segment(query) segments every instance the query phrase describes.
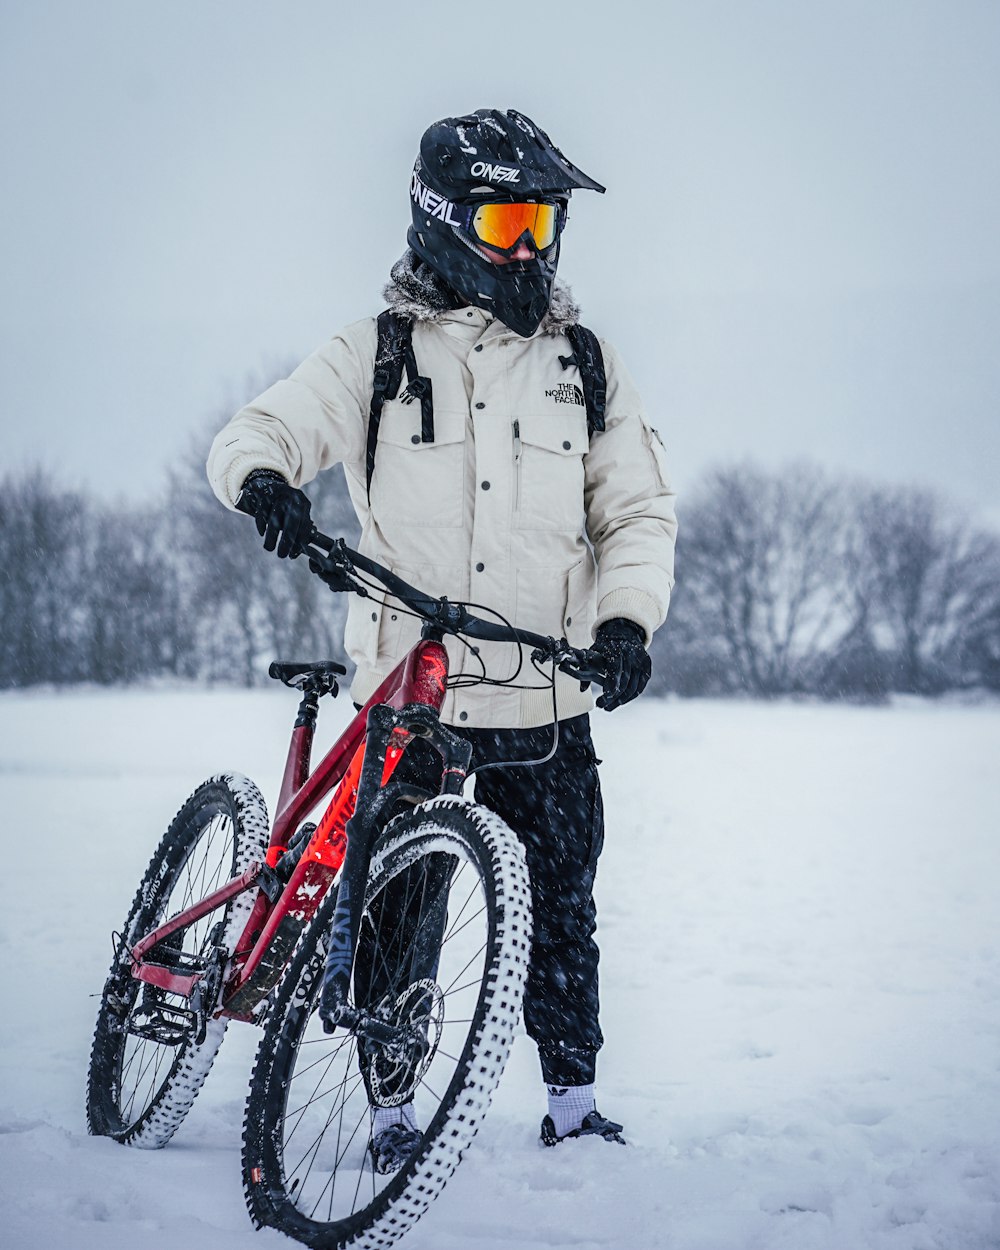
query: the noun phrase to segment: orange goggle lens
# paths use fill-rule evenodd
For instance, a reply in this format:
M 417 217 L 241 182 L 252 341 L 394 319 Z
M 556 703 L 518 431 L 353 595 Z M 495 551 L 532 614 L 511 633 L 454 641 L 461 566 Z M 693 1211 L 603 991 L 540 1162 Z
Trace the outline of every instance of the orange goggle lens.
M 477 238 L 485 245 L 505 250 L 514 246 L 526 230 L 531 235 L 538 250 L 544 250 L 555 241 L 558 225 L 558 212 L 555 205 L 541 203 L 507 202 L 484 204 L 478 207 L 472 219 L 472 229 Z

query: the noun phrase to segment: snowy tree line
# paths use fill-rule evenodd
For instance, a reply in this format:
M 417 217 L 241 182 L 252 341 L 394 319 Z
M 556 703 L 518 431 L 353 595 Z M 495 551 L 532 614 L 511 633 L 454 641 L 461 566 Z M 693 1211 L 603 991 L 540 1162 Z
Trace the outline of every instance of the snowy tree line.
M 692 493 L 682 513 L 678 560 L 678 582 L 668 624 L 654 642 L 658 688 L 689 694 L 747 693 L 760 697 L 799 693 L 875 700 L 897 691 L 930 695 L 971 688 L 1000 689 L 1000 535 L 978 525 L 959 506 L 926 490 L 846 481 L 807 464 L 776 472 L 746 465 L 717 469 Z
M 0 689 L 42 683 L 124 683 L 163 677 L 255 685 L 265 680 L 269 660 L 279 657 L 344 659 L 342 641 L 346 604 L 315 579 L 264 553 L 253 521 L 220 507 L 205 479 L 202 456 L 194 454 L 171 474 L 165 497 L 143 507 L 99 502 L 78 491 L 68 491 L 43 470 L 0 480 Z M 327 474 L 310 492 L 324 524 L 351 539 L 358 527 L 339 474 Z
M 944 499 L 925 490 L 846 482 L 807 464 L 779 472 L 742 464 L 715 470 L 681 501 L 676 590 L 668 624 L 653 640 L 653 690 L 689 695 L 746 693 L 761 698 L 793 693 L 875 700 L 893 692 L 932 694 L 971 688 L 1000 689 L 1000 538 Z M 65 488 L 43 471 L 4 477 L 0 496 L 0 688 L 85 682 L 122 683 L 161 678 L 253 684 L 263 681 L 270 658 L 343 658 L 342 637 L 346 603 L 311 576 L 263 553 L 253 523 L 220 507 L 206 484 L 199 453 L 174 471 L 164 498 L 144 506 L 105 503 Z M 332 472 L 309 488 L 324 529 L 354 541 L 358 531 L 340 472 Z

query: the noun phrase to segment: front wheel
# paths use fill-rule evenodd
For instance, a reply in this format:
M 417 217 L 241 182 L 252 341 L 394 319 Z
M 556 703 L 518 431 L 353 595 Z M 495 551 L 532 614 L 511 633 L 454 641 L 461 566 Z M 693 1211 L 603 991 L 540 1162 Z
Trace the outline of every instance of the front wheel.
M 388 1247 L 415 1222 L 441 1190 L 476 1133 L 504 1068 L 518 1018 L 530 947 L 530 894 L 523 850 L 512 832 L 493 813 L 447 796 L 424 804 L 392 821 L 373 851 L 352 982 L 353 1002 L 406 1036 L 407 1043 L 381 1046 L 344 1031 L 325 1034 L 316 1012 L 324 969 L 326 938 L 335 901 L 332 891 L 288 971 L 269 1016 L 255 1066 L 246 1110 L 243 1162 L 248 1208 L 257 1226 L 269 1225 L 314 1248 Z M 373 1169 L 369 1155 L 372 1107 L 399 1107 L 411 1103 L 422 1138 L 404 1166 L 384 1176 Z
M 116 954 L 104 989 L 93 1043 L 88 1082 L 87 1115 L 90 1132 L 136 1146 L 155 1148 L 165 1145 L 190 1109 L 222 1042 L 227 1020 L 209 1018 L 201 1029 L 187 999 L 131 977 L 131 951 L 138 939 L 246 870 L 254 859 L 262 859 L 268 838 L 267 810 L 258 788 L 242 776 L 216 776 L 200 786 L 181 807 L 152 858 L 116 944 Z M 256 892 L 248 889 L 223 906 L 171 935 L 151 951 L 153 960 L 195 971 L 208 969 L 214 957 L 216 968 L 231 953 L 248 920 Z

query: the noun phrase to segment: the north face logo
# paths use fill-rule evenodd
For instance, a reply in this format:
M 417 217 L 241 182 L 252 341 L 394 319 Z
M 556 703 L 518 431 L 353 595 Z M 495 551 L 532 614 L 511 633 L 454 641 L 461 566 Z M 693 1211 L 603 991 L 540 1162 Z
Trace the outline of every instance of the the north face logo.
M 582 390 L 573 383 L 560 383 L 553 389 L 545 391 L 545 396 L 553 399 L 558 403 L 571 403 L 586 406 Z

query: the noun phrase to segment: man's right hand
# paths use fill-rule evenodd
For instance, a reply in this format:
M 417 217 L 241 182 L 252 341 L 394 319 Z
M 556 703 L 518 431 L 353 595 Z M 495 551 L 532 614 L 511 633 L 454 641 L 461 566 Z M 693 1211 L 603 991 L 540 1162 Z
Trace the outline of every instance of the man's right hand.
M 265 550 L 276 551 L 280 558 L 296 558 L 309 538 L 312 530 L 310 501 L 302 491 L 289 485 L 280 474 L 270 470 L 260 469 L 249 473 L 235 502 L 237 509 L 255 518 L 258 531 L 263 537 Z

